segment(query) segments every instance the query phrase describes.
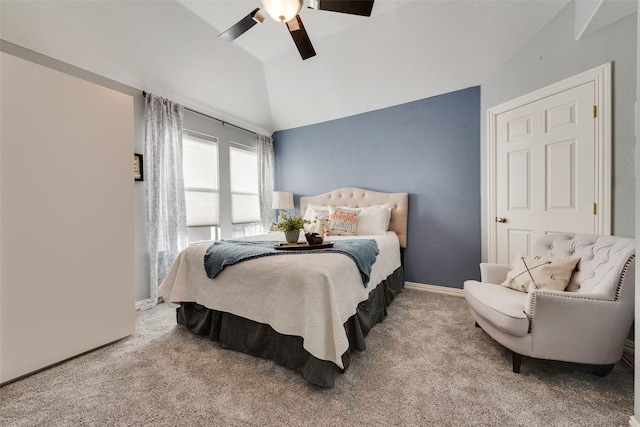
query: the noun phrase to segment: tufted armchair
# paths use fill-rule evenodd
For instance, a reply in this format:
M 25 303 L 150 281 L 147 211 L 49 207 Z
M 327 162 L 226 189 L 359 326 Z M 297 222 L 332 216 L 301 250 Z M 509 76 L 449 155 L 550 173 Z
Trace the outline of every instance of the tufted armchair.
M 635 240 L 612 236 L 558 233 L 544 236 L 534 243 L 533 255 L 557 257 L 579 257 L 580 261 L 573 273 L 565 291 L 535 289 L 526 293 L 499 285 L 504 281 L 511 266 L 485 263 L 480 265 L 481 281 L 469 280 L 464 283 L 464 294 L 477 325 L 495 340 L 513 352 L 513 372 L 519 373 L 523 356 L 593 365 L 589 371 L 600 376 L 606 375 L 621 358 L 624 346 L 634 318 Z

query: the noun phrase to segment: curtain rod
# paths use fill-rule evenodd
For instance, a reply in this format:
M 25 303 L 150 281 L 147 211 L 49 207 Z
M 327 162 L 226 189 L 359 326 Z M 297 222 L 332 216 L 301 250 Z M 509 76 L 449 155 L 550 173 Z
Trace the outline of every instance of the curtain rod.
M 184 109 L 189 111 L 220 122 L 223 126 L 228 125 L 239 129 L 257 136 L 259 135 L 255 132 L 234 124 L 206 114 L 200 112 L 183 106 Z M 142 91 L 143 98 L 147 95 L 146 91 Z

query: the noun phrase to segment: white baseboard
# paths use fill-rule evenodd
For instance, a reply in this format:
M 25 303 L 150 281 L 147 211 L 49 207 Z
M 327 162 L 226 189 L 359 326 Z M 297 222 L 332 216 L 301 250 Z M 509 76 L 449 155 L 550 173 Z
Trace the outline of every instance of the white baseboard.
M 629 426 L 632 427 L 640 427 L 640 423 L 636 418 L 635 416 L 631 416 L 629 422 Z
M 405 287 L 409 289 L 432 292 L 450 295 L 459 296 L 463 296 L 463 290 L 461 289 L 442 286 L 432 285 L 405 281 Z

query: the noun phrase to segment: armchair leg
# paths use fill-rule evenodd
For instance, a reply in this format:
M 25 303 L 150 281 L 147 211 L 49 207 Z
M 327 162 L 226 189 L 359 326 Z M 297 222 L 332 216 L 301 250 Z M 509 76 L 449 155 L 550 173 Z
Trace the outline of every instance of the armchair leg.
M 602 377 L 606 376 L 613 368 L 615 364 L 609 364 L 607 365 L 593 365 L 589 370 L 590 373 L 597 376 Z
M 520 369 L 523 358 L 523 356 L 522 355 L 512 351 L 512 369 L 514 373 L 520 373 Z

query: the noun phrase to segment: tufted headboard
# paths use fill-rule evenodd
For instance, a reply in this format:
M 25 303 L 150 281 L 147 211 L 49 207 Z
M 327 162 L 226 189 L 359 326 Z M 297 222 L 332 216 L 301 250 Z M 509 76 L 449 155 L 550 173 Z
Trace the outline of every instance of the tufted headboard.
M 620 280 L 625 278 L 625 274 L 635 260 L 635 239 L 612 236 L 586 234 L 556 233 L 543 236 L 536 240 L 533 249 L 534 255 L 543 255 L 555 257 L 562 257 L 569 256 L 581 258 L 567 288 L 568 291 L 595 293 L 604 295 L 615 300 L 619 290 Z M 635 277 L 630 277 L 632 284 Z
M 386 204 L 391 205 L 391 217 L 389 226 L 389 230 L 393 231 L 397 234 L 401 248 L 406 248 L 407 235 L 408 199 L 408 193 L 386 193 L 353 187 L 347 187 L 338 189 L 322 194 L 314 196 L 300 197 L 300 211 L 303 216 L 309 204 L 316 205 L 323 205 L 335 207 L 348 207 L 355 208 Z

